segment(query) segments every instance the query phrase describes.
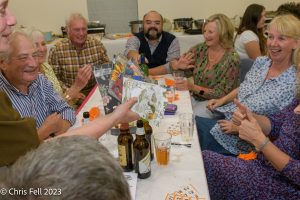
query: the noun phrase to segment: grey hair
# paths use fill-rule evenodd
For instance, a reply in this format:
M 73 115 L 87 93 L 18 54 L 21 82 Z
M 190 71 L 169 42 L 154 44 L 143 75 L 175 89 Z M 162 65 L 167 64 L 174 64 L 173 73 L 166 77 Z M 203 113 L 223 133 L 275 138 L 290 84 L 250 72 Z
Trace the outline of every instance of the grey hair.
M 32 40 L 32 41 L 36 41 L 37 38 L 40 37 L 44 38 L 44 33 L 43 35 L 42 31 L 39 30 L 34 28 L 24 28 L 19 31 L 21 31 L 27 34 Z
M 7 171 L 4 177 L 4 184 L 7 189 L 12 188 L 17 188 L 29 191 L 29 188 L 44 188 L 61 189 L 61 195 L 55 196 L 41 196 L 19 195 L 18 199 L 50 199 L 83 200 L 87 199 L 108 200 L 129 200 L 131 199 L 127 181 L 124 176 L 121 168 L 117 161 L 112 157 L 106 148 L 95 139 L 85 136 L 72 136 L 53 139 L 40 145 L 37 149 L 30 152 L 16 161 Z M 8 196 L 8 198 L 16 199 L 16 196 Z
M 20 37 L 24 37 L 30 41 L 34 47 L 34 44 L 32 39 L 28 34 L 21 30 L 16 30 L 11 34 L 9 38 L 8 45 L 9 47 L 7 51 L 3 52 L 0 53 L 0 61 L 2 61 L 9 62 L 11 58 L 13 50 L 14 50 L 15 46 L 15 44 L 19 43 L 20 41 L 19 42 Z
M 85 21 L 86 25 L 87 23 L 87 19 L 85 17 L 84 18 L 82 14 L 78 13 L 72 13 L 68 18 L 65 23 L 67 32 L 69 28 L 71 23 L 76 20 L 81 20 Z

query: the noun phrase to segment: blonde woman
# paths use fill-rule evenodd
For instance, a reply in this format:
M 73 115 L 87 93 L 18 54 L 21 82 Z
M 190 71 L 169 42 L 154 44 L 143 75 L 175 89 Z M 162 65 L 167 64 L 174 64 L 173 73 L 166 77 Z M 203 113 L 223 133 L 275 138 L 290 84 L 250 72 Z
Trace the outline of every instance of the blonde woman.
M 203 151 L 203 157 L 211 199 L 285 199 L 296 200 L 300 199 L 300 142 L 300 89 L 299 85 L 300 75 L 300 53 L 298 49 L 296 58 L 298 69 L 298 91 L 295 99 L 285 108 L 281 111 L 267 117 L 253 113 L 243 105 L 238 102 L 236 102 L 239 109 L 234 113 L 235 122 L 239 124 L 239 137 L 255 146 L 258 154 L 256 159 L 247 161 L 237 158 L 224 156 L 215 152 L 207 151 Z M 268 137 L 276 138 L 271 142 Z

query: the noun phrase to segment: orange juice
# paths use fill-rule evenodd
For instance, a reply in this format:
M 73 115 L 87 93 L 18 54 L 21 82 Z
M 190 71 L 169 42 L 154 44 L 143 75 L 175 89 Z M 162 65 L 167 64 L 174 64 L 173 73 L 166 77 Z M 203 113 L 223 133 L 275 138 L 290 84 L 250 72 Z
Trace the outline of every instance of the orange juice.
M 156 158 L 158 165 L 168 165 L 169 160 L 169 156 L 170 150 L 169 148 L 157 148 L 156 146 Z

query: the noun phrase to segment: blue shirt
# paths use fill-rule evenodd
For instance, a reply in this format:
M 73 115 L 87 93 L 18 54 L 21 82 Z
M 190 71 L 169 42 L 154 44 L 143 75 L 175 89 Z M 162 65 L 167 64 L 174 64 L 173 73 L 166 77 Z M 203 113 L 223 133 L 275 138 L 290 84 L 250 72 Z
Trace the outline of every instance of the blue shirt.
M 51 83 L 47 79 L 43 74 L 39 74 L 36 80 L 31 83 L 28 90 L 28 94 L 22 94 L 19 90 L 9 83 L 2 73 L 0 73 L 0 86 L 2 90 L 6 92 L 12 102 L 14 108 L 20 113 L 21 117 L 33 117 L 36 121 L 36 125 L 38 129 L 43 123 L 48 116 L 54 113 L 60 113 L 63 119 L 69 121 L 71 126 L 75 123 L 76 119 L 75 112 L 54 89 Z
M 238 100 L 253 112 L 262 115 L 269 115 L 278 112 L 291 103 L 295 96 L 296 86 L 296 67 L 291 66 L 279 76 L 266 80 L 269 68 L 271 65 L 271 59 L 267 57 L 258 57 L 255 61 L 249 72 L 247 74 L 244 81 L 241 84 L 238 93 Z M 234 154 L 245 153 L 249 151 L 249 148 L 254 148 L 250 144 L 240 139 L 237 135 L 227 134 L 223 132 L 217 123 L 211 130 L 210 132 L 219 143 L 227 150 Z M 216 109 L 224 114 L 227 120 L 231 120 L 233 112 L 236 110 L 236 105 L 232 102 Z

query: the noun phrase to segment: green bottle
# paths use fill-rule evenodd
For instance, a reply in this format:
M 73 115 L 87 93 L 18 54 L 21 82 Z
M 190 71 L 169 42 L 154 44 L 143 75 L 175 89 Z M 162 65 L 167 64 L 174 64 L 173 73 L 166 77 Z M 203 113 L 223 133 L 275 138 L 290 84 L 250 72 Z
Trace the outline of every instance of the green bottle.
M 144 76 L 149 76 L 149 70 L 148 66 L 145 61 L 145 57 L 144 54 L 141 54 L 140 61 L 140 68 L 141 70 L 144 74 Z

